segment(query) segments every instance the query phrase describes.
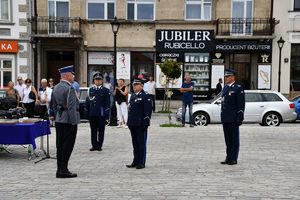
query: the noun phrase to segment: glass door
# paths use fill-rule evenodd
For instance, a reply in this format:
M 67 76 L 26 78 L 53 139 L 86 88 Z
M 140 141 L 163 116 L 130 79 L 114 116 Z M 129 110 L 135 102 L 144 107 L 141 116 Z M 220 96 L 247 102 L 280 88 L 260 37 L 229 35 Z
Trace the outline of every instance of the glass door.
M 232 21 L 231 34 L 236 35 L 252 35 L 253 30 L 252 32 L 253 26 L 252 28 L 253 12 L 253 0 L 233 0 L 232 3 Z
M 49 34 L 62 33 L 69 33 L 69 4 L 68 0 L 50 0 L 48 1 L 49 15 Z

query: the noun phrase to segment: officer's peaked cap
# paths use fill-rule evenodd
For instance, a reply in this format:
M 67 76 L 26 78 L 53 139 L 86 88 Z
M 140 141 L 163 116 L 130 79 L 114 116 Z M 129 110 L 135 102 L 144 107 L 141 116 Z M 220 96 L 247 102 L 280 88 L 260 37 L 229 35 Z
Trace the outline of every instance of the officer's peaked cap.
M 225 72 L 224 76 L 235 76 L 236 74 L 235 70 L 231 69 L 226 69 Z
M 137 79 L 139 78 L 135 79 L 134 78 L 133 85 L 136 84 L 143 84 L 143 80 L 141 79 Z
M 103 75 L 99 72 L 96 72 L 93 76 L 93 80 L 99 79 L 103 79 Z
M 64 67 L 63 67 L 59 69 L 58 70 L 60 74 L 66 73 L 71 72 L 69 73 L 74 73 L 74 66 L 72 65 Z

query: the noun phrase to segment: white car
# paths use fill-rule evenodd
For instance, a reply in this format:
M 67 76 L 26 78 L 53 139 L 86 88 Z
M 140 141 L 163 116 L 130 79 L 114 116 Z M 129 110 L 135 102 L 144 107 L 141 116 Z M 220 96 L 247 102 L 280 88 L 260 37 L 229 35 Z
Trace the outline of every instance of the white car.
M 245 96 L 246 102 L 244 120 L 245 123 L 258 123 L 263 126 L 279 126 L 281 122 L 286 122 L 295 121 L 297 117 L 297 113 L 295 111 L 295 104 L 291 102 L 280 93 L 279 92 L 264 90 L 245 90 Z M 193 105 L 193 121 L 196 126 L 205 126 L 211 123 L 221 123 L 221 99 L 220 95 L 211 100 L 207 102 L 197 103 Z M 176 113 L 176 119 L 181 122 L 182 116 L 182 108 L 179 108 Z M 187 108 L 186 117 L 187 123 L 189 119 L 188 110 Z

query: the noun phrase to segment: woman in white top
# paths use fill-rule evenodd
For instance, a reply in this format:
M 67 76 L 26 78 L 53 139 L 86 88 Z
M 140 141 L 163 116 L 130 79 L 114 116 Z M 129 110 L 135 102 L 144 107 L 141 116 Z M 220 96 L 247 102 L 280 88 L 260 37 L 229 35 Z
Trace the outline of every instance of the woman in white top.
M 31 85 L 32 82 L 31 79 L 26 79 L 25 82 L 26 87 L 24 88 L 23 93 L 23 107 L 26 108 L 26 117 L 32 118 L 33 117 L 34 117 L 35 102 L 38 101 L 38 95 L 36 90 L 34 86 Z M 29 95 L 31 91 L 35 94 L 35 98 L 33 99 L 30 98 Z

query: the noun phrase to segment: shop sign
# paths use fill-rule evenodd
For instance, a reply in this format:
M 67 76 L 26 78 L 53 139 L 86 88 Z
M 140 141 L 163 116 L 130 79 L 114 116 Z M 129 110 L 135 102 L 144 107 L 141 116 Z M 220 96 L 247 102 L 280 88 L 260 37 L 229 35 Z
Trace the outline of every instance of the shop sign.
M 272 59 L 271 54 L 265 53 L 261 54 L 260 54 L 258 59 L 258 63 L 272 63 Z
M 183 57 L 184 59 L 184 55 L 181 51 L 181 53 L 167 53 L 157 52 L 156 55 L 156 63 L 162 63 L 167 60 L 171 60 L 179 62 L 183 62 L 184 61 Z
M 159 52 L 210 52 L 214 50 L 215 44 L 214 35 L 214 31 L 212 30 L 156 30 L 156 51 Z
M 131 57 L 130 56 L 130 52 L 117 52 L 117 65 L 116 74 L 117 74 L 116 78 L 119 79 L 126 79 L 124 80 L 130 79 L 130 61 Z
M 223 64 L 225 60 L 225 57 L 223 53 L 216 53 L 212 54 L 212 63 L 215 64 Z
M 219 43 L 216 46 L 216 51 L 219 52 L 226 52 L 249 51 L 256 51 L 271 52 L 272 50 L 272 42 L 270 41 L 266 42 L 252 41 L 247 40 L 249 41 L 230 41 Z
M 3 53 L 18 53 L 18 42 L 16 41 L 0 41 L 0 52 Z
M 114 57 L 113 53 L 109 52 L 88 52 L 88 64 L 91 65 L 114 65 Z

